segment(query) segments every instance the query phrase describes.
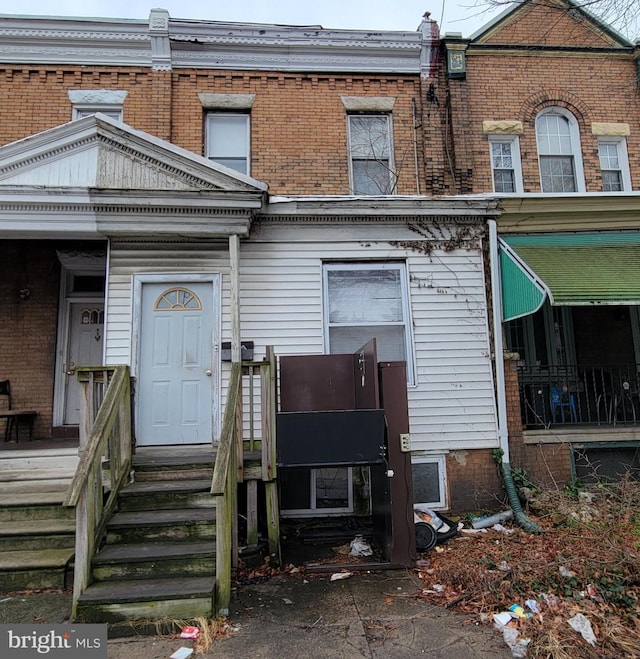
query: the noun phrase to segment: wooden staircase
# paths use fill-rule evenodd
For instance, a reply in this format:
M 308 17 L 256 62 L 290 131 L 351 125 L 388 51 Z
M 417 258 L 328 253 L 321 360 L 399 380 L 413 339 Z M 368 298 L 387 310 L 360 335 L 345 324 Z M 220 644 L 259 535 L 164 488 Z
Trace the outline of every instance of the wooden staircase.
M 80 368 L 77 372 L 81 388 L 80 461 L 63 503 L 76 508 L 76 535 L 72 617 L 81 622 L 106 622 L 126 633 L 128 628 L 172 628 L 172 621 L 228 615 L 233 571 L 238 561 L 238 486 L 242 483 L 246 490 L 247 510 L 247 545 L 258 542 L 258 481 L 264 484 L 269 552 L 275 565 L 280 563 L 279 531 L 275 447 L 276 360 L 271 347 L 264 362 L 232 363 L 217 451 L 208 446 L 143 447 L 132 455 L 132 437 L 129 368 L 125 366 Z M 249 404 L 243 415 L 243 396 L 246 392 Z M 258 440 L 255 430 L 258 422 L 262 433 Z M 247 383 L 243 390 L 243 368 Z M 245 462 L 245 455 L 256 455 Z
M 37 589 L 58 589 L 71 587 L 75 538 L 75 512 L 73 508 L 64 508 L 62 502 L 78 462 L 77 449 L 56 450 L 23 450 L 7 451 L 0 454 L 0 592 L 10 592 Z
M 81 622 L 159 621 L 186 620 L 214 614 L 216 559 L 216 519 L 215 498 L 210 493 L 215 454 L 211 446 L 167 447 L 140 448 L 133 458 L 134 481 L 122 488 L 118 496 L 117 511 L 107 523 L 105 543 L 95 555 L 92 562 L 92 582 L 78 599 L 75 617 Z

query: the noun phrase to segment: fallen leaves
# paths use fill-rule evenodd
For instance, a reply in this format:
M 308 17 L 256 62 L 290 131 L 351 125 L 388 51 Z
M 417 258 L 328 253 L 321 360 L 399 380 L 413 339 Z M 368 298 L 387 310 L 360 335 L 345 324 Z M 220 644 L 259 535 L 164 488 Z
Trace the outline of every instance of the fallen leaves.
M 495 614 L 525 605 L 531 616 L 512 619 L 507 623 L 517 638 L 529 640 L 526 649 L 528 657 L 551 657 L 558 659 L 581 657 L 640 657 L 640 624 L 638 619 L 640 596 L 640 484 L 627 482 L 601 490 L 588 499 L 589 517 L 580 513 L 585 503 L 557 493 L 547 498 L 546 508 L 538 508 L 537 522 L 545 529 L 544 535 L 530 535 L 515 526 L 513 535 L 491 531 L 455 538 L 442 545 L 443 552 L 428 552 L 429 567 L 417 571 L 424 585 L 420 596 L 435 604 L 473 614 L 489 624 Z M 562 510 L 563 523 L 555 527 L 552 521 L 556 510 Z M 586 636 L 570 627 L 570 619 L 582 630 L 590 629 Z

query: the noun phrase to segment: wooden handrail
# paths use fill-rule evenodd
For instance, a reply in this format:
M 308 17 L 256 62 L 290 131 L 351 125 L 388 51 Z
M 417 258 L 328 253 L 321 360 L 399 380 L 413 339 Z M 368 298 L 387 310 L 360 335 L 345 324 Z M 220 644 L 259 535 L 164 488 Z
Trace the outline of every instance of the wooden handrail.
M 128 366 L 78 369 L 78 379 L 81 383 L 81 444 L 79 454 L 79 463 L 64 501 L 64 506 L 76 506 L 76 533 L 74 567 L 73 605 L 72 616 L 76 615 L 78 600 L 91 581 L 91 565 L 94 554 L 99 546 L 108 521 L 116 505 L 118 493 L 129 478 L 132 458 L 131 407 L 130 393 L 131 384 Z M 94 411 L 94 387 L 97 382 L 108 386 L 98 412 Z M 110 476 L 108 489 L 103 482 L 102 461 L 103 456 L 108 456 Z M 109 378 L 109 371 L 114 374 Z
M 233 565 L 237 563 L 237 524 L 236 520 L 237 510 L 237 429 L 238 419 L 237 410 L 240 400 L 242 365 L 238 362 L 232 365 L 220 439 L 212 478 L 211 493 L 216 496 L 216 583 L 215 604 L 216 614 L 220 616 L 228 616 L 231 594 L 231 574 Z
M 211 494 L 220 495 L 224 493 L 229 465 L 232 454 L 236 447 L 234 441 L 236 426 L 236 408 L 239 399 L 241 379 L 241 364 L 236 362 L 232 366 L 221 432 L 212 479 Z
M 112 429 L 117 417 L 119 400 L 124 392 L 124 388 L 129 386 L 128 367 L 120 366 L 114 368 L 114 374 L 111 380 L 102 404 L 94 421 L 87 444 L 80 456 L 79 463 L 63 503 L 64 506 L 73 506 L 77 505 L 80 493 L 90 474 L 96 458 L 102 455 L 103 443 Z

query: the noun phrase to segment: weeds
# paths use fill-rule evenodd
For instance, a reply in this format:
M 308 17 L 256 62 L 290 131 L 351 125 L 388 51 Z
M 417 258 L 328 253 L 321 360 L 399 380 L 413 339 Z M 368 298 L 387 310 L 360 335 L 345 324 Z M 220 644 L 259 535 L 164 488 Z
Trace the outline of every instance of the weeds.
M 618 483 L 599 484 L 589 489 L 575 483 L 564 491 L 537 493 L 531 507 L 546 532 L 543 536 L 530 535 L 516 527 L 511 535 L 491 531 L 470 536 L 463 535 L 443 545 L 444 552 L 424 555 L 432 564 L 420 574 L 426 584 L 424 597 L 444 606 L 474 613 L 490 622 L 493 614 L 530 599 L 538 602 L 542 614 L 515 622 L 521 635 L 531 639 L 528 649 L 528 657 L 552 657 L 556 659 L 583 657 L 640 657 L 640 541 L 640 483 L 632 478 L 624 478 Z M 597 638 L 596 647 L 591 647 L 566 622 L 578 612 L 583 613 L 590 621 Z M 443 584 L 443 592 L 429 592 L 433 583 Z

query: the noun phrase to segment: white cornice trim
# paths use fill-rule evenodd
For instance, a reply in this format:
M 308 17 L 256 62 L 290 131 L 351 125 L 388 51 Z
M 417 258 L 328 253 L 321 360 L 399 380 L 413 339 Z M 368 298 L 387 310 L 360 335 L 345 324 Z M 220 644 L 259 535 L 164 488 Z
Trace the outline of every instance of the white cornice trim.
M 417 73 L 429 66 L 437 45 L 437 30 L 431 21 L 423 21 L 415 32 L 399 31 L 334 30 L 315 26 L 287 26 L 196 21 L 169 18 L 167 10 L 152 9 L 148 21 L 11 16 L 0 16 L 0 62 L 19 64 L 67 64 L 150 66 L 154 69 L 197 67 L 260 70 L 383 73 Z
M 292 197 L 272 196 L 265 208 L 260 213 L 260 217 L 279 216 L 334 216 L 349 217 L 354 221 L 359 217 L 371 218 L 376 217 L 389 220 L 395 217 L 423 216 L 456 219 L 463 217 L 474 217 L 482 219 L 497 216 L 498 201 L 493 199 L 452 199 L 409 196 L 302 196 Z

